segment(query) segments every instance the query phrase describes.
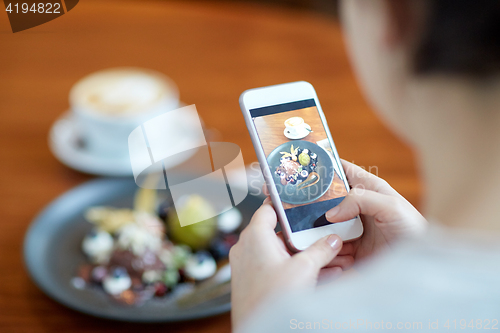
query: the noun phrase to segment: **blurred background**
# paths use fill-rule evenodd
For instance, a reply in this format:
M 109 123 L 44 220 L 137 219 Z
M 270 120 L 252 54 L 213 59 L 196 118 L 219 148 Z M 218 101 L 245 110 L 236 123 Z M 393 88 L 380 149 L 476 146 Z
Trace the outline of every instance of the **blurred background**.
M 61 163 L 49 149 L 48 136 L 54 123 L 70 108 L 68 96 L 73 85 L 85 75 L 112 67 L 131 66 L 154 70 L 170 77 L 177 84 L 182 104 L 195 104 L 207 130 L 215 141 L 231 142 L 240 146 L 246 165 L 257 160 L 238 103 L 239 95 L 246 89 L 300 80 L 311 82 L 317 92 L 341 157 L 376 172 L 418 208 L 422 191 L 410 148 L 389 132 L 363 98 L 349 63 L 338 20 L 336 2 L 324 0 L 165 1 L 157 0 L 118 1 L 110 0 L 86 0 L 58 19 L 19 33 L 12 33 L 6 13 L 0 15 L 0 160 L 1 212 L 0 235 L 0 332 L 109 331 L 230 332 L 230 314 L 186 322 L 148 325 L 140 324 L 127 324 L 90 317 L 64 307 L 43 294 L 30 279 L 23 264 L 22 251 L 23 238 L 30 223 L 39 211 L 64 192 L 97 176 L 74 170 Z

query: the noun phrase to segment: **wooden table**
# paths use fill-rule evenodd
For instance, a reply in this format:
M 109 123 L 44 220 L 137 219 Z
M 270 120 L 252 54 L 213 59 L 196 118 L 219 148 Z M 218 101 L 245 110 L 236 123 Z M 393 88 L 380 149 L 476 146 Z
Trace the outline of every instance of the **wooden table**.
M 85 0 L 69 13 L 44 25 L 16 34 L 11 33 L 6 14 L 0 14 L 0 178 L 1 190 L 0 213 L 0 332 L 90 332 L 135 330 L 166 332 L 230 332 L 229 314 L 192 322 L 157 325 L 131 325 L 93 318 L 70 310 L 46 297 L 30 280 L 23 266 L 21 250 L 24 234 L 31 220 L 42 208 L 59 195 L 92 177 L 66 168 L 51 155 L 47 143 L 47 135 L 51 125 L 68 107 L 68 90 L 77 80 L 88 73 L 107 67 L 132 65 L 154 69 L 167 74 L 177 82 L 184 103 L 195 103 L 207 126 L 218 131 L 222 140 L 238 144 L 242 149 L 246 164 L 256 160 L 238 105 L 239 94 L 247 88 L 305 79 L 315 86 L 327 118 L 345 126 L 335 126 L 334 140 L 342 157 L 377 172 L 412 202 L 418 203 L 420 188 L 411 151 L 385 128 L 364 101 L 349 65 L 338 25 L 332 20 L 317 14 L 290 11 L 257 5 L 237 3 Z

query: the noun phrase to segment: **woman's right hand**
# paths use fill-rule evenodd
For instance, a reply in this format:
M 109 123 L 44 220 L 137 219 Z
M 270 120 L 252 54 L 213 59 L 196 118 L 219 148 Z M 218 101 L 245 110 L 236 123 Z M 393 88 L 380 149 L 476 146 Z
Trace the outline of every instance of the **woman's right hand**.
M 330 223 L 335 223 L 349 220 L 359 215 L 363 223 L 364 232 L 360 239 L 351 242 L 349 248 L 351 253 L 344 255 L 351 255 L 355 261 L 366 257 L 386 247 L 392 242 L 400 238 L 413 237 L 423 234 L 427 228 L 428 223 L 422 215 L 403 197 L 397 192 L 384 180 L 349 162 L 341 160 L 349 183 L 352 189 L 341 203 L 326 213 L 326 218 Z

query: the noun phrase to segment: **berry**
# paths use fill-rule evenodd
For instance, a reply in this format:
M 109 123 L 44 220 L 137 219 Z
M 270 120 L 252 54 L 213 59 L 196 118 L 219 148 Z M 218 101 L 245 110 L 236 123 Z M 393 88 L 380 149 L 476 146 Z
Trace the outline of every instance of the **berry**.
M 102 283 L 103 279 L 105 278 L 107 274 L 107 270 L 106 267 L 102 266 L 97 266 L 92 270 L 91 275 L 91 277 L 94 282 L 98 283 Z
M 112 276 L 115 278 L 125 277 L 129 275 L 128 274 L 125 268 L 121 267 L 116 267 L 112 272 Z
M 157 282 L 154 284 L 155 290 L 155 296 L 160 297 L 164 296 L 168 291 L 168 287 L 163 283 L 161 282 Z

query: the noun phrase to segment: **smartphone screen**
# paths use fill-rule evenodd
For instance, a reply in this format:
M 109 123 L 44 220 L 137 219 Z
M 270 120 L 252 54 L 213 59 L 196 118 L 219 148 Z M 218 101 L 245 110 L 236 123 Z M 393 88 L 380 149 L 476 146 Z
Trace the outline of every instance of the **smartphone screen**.
M 341 177 L 341 164 L 334 154 L 314 99 L 308 99 L 294 102 L 257 108 L 249 110 L 265 154 L 275 184 L 292 231 L 297 232 L 330 224 L 325 217 L 326 212 L 340 203 L 347 194 L 346 183 Z

